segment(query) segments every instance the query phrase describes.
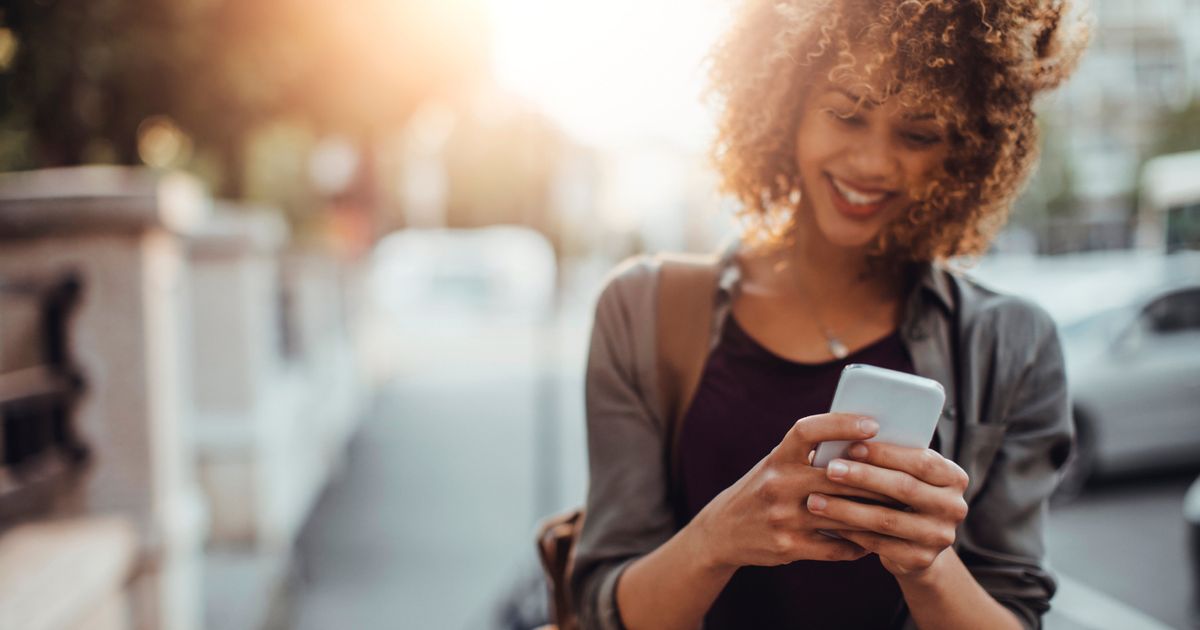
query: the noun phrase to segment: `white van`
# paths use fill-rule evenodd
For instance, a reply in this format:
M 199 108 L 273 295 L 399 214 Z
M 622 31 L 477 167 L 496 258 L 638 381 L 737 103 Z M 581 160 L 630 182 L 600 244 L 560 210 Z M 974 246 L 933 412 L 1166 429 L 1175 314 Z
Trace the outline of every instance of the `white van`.
M 1144 165 L 1140 185 L 1141 189 L 1136 237 L 1138 245 L 1172 252 L 1182 249 L 1200 249 L 1200 150 L 1154 157 Z

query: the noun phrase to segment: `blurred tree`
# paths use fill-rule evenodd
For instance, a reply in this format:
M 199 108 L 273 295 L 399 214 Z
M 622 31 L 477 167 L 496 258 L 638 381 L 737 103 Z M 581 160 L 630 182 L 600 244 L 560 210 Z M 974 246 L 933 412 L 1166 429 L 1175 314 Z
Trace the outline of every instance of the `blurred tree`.
M 1030 229 L 1038 230 L 1049 220 L 1068 217 L 1075 212 L 1075 176 L 1067 146 L 1063 127 L 1052 113 L 1041 113 L 1038 120 L 1040 139 L 1040 153 L 1038 163 L 1027 187 L 1014 205 L 1012 221 Z
M 1168 113 L 1162 117 L 1159 126 L 1159 131 L 1149 157 L 1172 153 L 1200 150 L 1200 99 L 1193 99 L 1185 107 Z
M 482 106 L 462 112 L 445 148 L 445 164 L 448 180 L 446 207 L 447 227 L 468 228 L 504 223 L 525 225 L 536 229 L 549 238 L 557 251 L 561 251 L 558 217 L 551 212 L 550 194 L 556 165 L 566 145 L 566 140 L 556 126 L 543 116 L 523 110 L 511 103 L 505 108 L 506 96 L 490 93 L 480 99 Z
M 246 190 L 247 144 L 256 129 L 283 119 L 309 126 L 315 134 L 345 133 L 366 150 L 377 132 L 400 125 L 421 100 L 474 79 L 483 72 L 487 40 L 480 0 L 350 0 L 333 4 L 302 1 L 250 2 L 235 0 L 38 0 L 6 3 L 0 10 L 0 27 L 13 39 L 15 51 L 9 64 L 0 64 L 0 169 L 69 165 L 94 161 L 138 164 L 138 127 L 151 116 L 166 116 L 192 138 L 198 169 L 223 196 L 241 197 Z

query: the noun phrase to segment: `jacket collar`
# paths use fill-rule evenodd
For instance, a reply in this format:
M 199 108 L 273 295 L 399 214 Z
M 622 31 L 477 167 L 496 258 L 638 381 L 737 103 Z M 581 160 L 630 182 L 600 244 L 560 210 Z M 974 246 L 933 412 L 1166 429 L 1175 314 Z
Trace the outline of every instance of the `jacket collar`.
M 920 303 L 916 301 L 921 293 L 931 296 L 945 310 L 946 314 L 952 314 L 955 306 L 949 273 L 942 264 L 931 262 L 916 263 L 914 268 L 916 281 L 907 300 L 910 307 L 919 307 Z M 736 234 L 724 240 L 717 251 L 718 261 L 718 290 L 720 299 L 728 299 L 737 289 L 742 271 L 736 263 L 736 255 L 741 245 L 741 238 Z
M 937 299 L 941 306 L 949 313 L 953 312 L 955 305 L 951 284 L 950 273 L 941 264 L 932 262 L 917 263 L 917 286 Z

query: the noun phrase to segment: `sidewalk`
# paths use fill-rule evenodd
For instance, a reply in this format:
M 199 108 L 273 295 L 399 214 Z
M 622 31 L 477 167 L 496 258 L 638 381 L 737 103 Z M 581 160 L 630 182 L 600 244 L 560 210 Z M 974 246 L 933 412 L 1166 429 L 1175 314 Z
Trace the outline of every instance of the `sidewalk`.
M 306 630 L 337 628 L 485 628 L 490 606 L 529 562 L 535 562 L 533 533 L 538 517 L 563 506 L 566 494 L 582 494 L 584 463 L 579 459 L 570 475 L 552 474 L 556 463 L 534 452 L 547 452 L 565 441 L 578 442 L 582 457 L 582 357 L 577 346 L 567 360 L 550 345 L 537 346 L 539 335 L 480 330 L 456 334 L 454 341 L 430 335 L 408 342 L 409 356 L 398 377 L 382 394 L 374 417 L 367 419 L 351 447 L 346 468 L 325 492 L 301 540 L 298 568 L 303 577 L 295 595 L 294 628 Z M 539 346 L 550 359 L 550 369 L 538 370 Z M 552 327 L 541 336 L 558 334 Z M 576 400 L 562 392 L 576 391 Z

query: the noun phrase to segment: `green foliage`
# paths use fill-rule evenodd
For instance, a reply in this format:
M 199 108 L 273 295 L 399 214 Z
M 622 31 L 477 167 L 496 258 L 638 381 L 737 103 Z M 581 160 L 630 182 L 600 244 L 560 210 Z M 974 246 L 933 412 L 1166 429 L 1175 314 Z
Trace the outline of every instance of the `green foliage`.
M 195 150 L 187 166 L 209 178 L 223 195 L 240 198 L 246 190 L 247 145 L 257 129 L 281 120 L 295 121 L 317 133 L 343 133 L 366 144 L 375 132 L 401 124 L 418 101 L 481 70 L 485 38 L 474 32 L 483 27 L 469 20 L 471 0 L 348 0 L 330 3 L 295 0 L 34 0 L 6 4 L 0 11 L 0 26 L 15 34 L 16 52 L 8 68 L 0 68 L 0 170 L 111 161 L 126 164 L 139 164 L 138 127 L 151 116 L 166 116 L 192 139 Z M 439 36 L 453 37 L 474 45 L 447 45 Z
M 1051 115 L 1043 114 L 1038 122 L 1041 139 L 1041 150 L 1038 165 L 1026 189 L 1015 204 L 1012 218 L 1013 222 L 1036 230 L 1050 219 L 1068 217 L 1074 213 L 1076 204 L 1075 193 L 1075 173 L 1066 144 L 1062 122 Z
M 1193 98 L 1186 106 L 1163 117 L 1160 124 L 1158 136 L 1149 157 L 1166 154 L 1196 150 L 1200 150 L 1200 98 Z

